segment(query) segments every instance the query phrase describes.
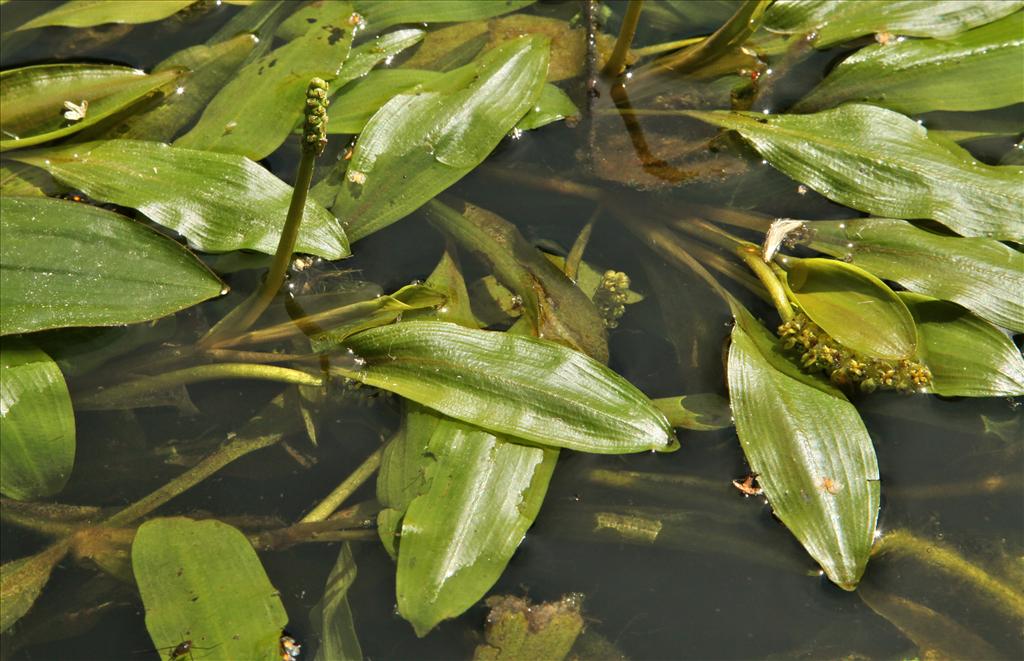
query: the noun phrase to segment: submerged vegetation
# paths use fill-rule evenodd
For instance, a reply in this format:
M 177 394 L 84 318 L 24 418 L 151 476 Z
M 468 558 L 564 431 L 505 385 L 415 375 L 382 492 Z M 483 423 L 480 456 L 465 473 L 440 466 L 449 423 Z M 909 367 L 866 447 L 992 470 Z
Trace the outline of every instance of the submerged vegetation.
M 730 648 L 720 656 L 1013 657 L 1024 616 L 1020 516 L 1024 313 L 1024 2 L 785 0 L 620 2 L 504 0 L 270 0 L 8 3 L 3 11 L 0 140 L 0 485 L 3 531 L 0 636 L 5 658 L 38 658 L 103 633 L 117 614 L 143 607 L 149 647 L 162 658 L 357 658 L 461 655 L 480 659 L 714 656 L 707 649 L 679 652 L 690 633 L 674 618 L 667 648 L 617 641 L 632 620 L 599 585 L 621 569 L 608 563 L 578 586 L 540 571 L 518 588 L 509 561 L 537 534 L 569 540 L 541 561 L 557 565 L 605 541 L 657 562 L 629 561 L 623 576 L 708 557 L 799 586 L 821 573 L 820 596 L 871 619 L 862 638 L 848 634 L 842 609 L 833 630 L 801 634 L 788 648 Z M 991 519 L 959 545 L 946 541 L 938 512 L 911 508 L 878 525 L 882 500 L 990 498 Z M 886 463 L 880 429 L 900 429 L 945 477 L 913 485 L 913 463 Z M 940 455 L 921 440 L 944 427 L 974 441 L 970 462 Z M 81 654 L 125 657 L 138 648 L 139 637 L 117 644 Z

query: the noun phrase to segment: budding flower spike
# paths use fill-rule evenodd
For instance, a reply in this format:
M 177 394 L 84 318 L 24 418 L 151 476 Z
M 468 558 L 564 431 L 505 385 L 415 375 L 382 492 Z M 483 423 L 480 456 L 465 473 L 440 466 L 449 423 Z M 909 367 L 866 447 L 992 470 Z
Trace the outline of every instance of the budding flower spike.
M 313 78 L 307 88 L 305 118 L 303 133 L 304 137 L 303 150 L 315 149 L 316 156 L 321 155 L 327 143 L 327 134 L 326 127 L 328 119 L 327 108 L 330 103 L 327 92 L 330 84 L 319 78 Z

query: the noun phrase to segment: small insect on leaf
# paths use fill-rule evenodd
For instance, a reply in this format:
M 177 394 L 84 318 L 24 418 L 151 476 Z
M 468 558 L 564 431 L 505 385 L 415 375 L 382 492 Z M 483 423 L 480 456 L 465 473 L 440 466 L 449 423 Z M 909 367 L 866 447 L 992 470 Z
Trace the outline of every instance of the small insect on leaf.
M 63 106 L 66 112 L 63 112 L 63 116 L 70 122 L 75 122 L 83 120 L 86 116 L 89 104 L 87 100 L 83 99 L 79 104 L 76 104 L 71 101 L 64 101 Z

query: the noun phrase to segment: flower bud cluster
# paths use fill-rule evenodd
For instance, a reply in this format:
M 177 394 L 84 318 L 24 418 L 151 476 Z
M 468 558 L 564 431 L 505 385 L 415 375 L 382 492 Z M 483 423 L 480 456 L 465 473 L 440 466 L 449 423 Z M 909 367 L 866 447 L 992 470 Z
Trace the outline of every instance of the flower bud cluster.
M 613 328 L 617 327 L 619 319 L 623 316 L 628 298 L 628 291 L 630 284 L 630 279 L 625 273 L 608 269 L 603 275 L 602 279 L 593 297 L 593 301 L 607 328 Z
M 320 78 L 313 78 L 307 89 L 305 119 L 303 132 L 304 136 L 304 149 L 315 149 L 318 155 L 322 152 L 327 142 L 326 126 L 328 121 L 327 108 L 330 102 L 327 97 L 328 83 Z
M 800 362 L 805 371 L 827 373 L 834 384 L 845 387 L 858 387 L 861 391 L 870 392 L 880 388 L 909 393 L 917 391 L 930 385 L 932 381 L 931 372 L 924 364 L 909 360 L 891 361 L 862 356 L 842 346 L 800 311 L 794 318 L 779 327 L 778 332 L 783 348 L 800 352 Z

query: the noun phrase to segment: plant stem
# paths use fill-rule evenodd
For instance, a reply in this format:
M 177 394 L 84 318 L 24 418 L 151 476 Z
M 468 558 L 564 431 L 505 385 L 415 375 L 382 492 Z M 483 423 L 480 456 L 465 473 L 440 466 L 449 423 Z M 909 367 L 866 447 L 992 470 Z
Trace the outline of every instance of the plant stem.
M 322 386 L 322 378 L 297 370 L 278 366 L 243 363 L 219 363 L 191 367 L 124 383 L 77 398 L 75 402 L 77 408 L 97 408 L 116 407 L 123 403 L 130 407 L 131 400 L 146 396 L 178 386 L 219 379 L 231 378 L 274 381 L 307 385 Z
M 299 523 L 307 523 L 323 521 L 339 508 L 349 496 L 365 482 L 380 466 L 383 448 L 378 448 L 351 474 L 324 499 L 305 516 L 301 519 Z
M 758 277 L 769 293 L 773 304 L 777 310 L 783 322 L 790 320 L 796 315 L 789 301 L 786 291 L 781 282 L 771 267 L 762 260 L 760 250 L 756 247 L 745 246 L 736 249 L 737 254 Z
M 624 68 L 626 58 L 638 24 L 644 0 L 629 0 L 617 40 L 613 52 L 603 70 L 604 75 L 615 76 L 620 74 Z
M 907 556 L 923 564 L 962 580 L 989 597 L 1007 612 L 1017 619 L 1024 619 L 1024 596 L 978 566 L 965 559 L 951 548 L 933 541 L 921 538 L 906 530 L 894 530 L 884 535 L 876 544 L 872 554 L 877 555 L 890 554 Z
M 708 36 L 697 36 L 674 41 L 661 43 L 633 49 L 632 53 L 638 57 L 645 57 L 649 55 L 654 55 L 675 50 L 698 43 L 704 40 Z
M 267 308 L 283 285 L 297 240 L 316 159 L 322 151 L 326 140 L 326 82 L 315 77 L 310 83 L 307 93 L 306 118 L 301 156 L 287 216 L 271 266 L 263 282 L 257 292 L 232 311 L 198 342 L 201 348 L 209 348 L 226 338 L 247 330 L 252 324 Z

